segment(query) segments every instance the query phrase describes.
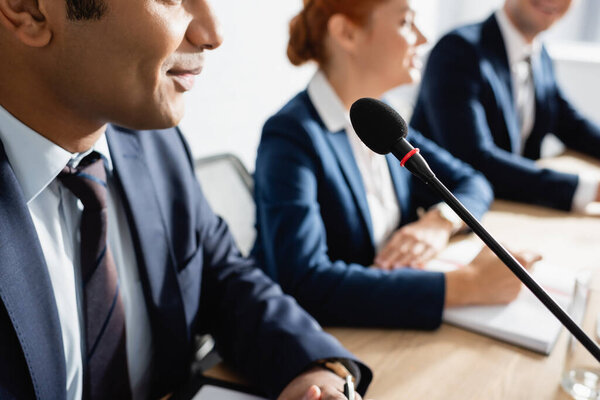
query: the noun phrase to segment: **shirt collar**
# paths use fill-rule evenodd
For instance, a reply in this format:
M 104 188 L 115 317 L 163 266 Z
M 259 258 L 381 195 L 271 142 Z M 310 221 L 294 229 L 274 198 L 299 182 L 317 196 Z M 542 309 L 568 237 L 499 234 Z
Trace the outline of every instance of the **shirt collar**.
M 513 24 L 503 8 L 500 8 L 495 14 L 504 42 L 508 58 L 509 64 L 511 67 L 529 57 L 535 57 L 541 52 L 541 44 L 538 38 L 535 38 L 532 43 L 527 43 L 523 36 Z
M 326 77 L 322 70 L 318 70 L 309 83 L 307 90 L 309 98 L 315 107 L 319 116 L 323 121 L 327 129 L 331 132 L 337 132 L 348 127 L 349 121 L 349 113 L 346 109 Z
M 0 137 L 9 162 L 22 189 L 26 202 L 29 203 L 53 181 L 67 164 L 72 160 L 76 163 L 93 150 L 98 151 L 107 161 L 106 165 L 110 172 L 112 167 L 108 145 L 104 133 L 91 150 L 84 153 L 72 153 L 64 149 L 47 139 L 24 124 L 0 105 Z

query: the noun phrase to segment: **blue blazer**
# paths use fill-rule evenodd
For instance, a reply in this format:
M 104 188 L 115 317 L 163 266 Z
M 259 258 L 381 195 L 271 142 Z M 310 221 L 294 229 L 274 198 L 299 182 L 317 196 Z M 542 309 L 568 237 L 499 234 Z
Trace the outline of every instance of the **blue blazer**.
M 532 132 L 522 150 L 518 116 L 515 106 L 508 60 L 502 36 L 495 17 L 491 16 L 485 22 L 460 28 L 444 36 L 432 51 L 426 68 L 411 125 L 452 153 L 484 173 L 491 183 L 497 196 L 513 200 L 538 204 L 570 211 L 578 179 L 577 175 L 562 173 L 537 167 L 532 160 L 539 158 L 541 141 L 547 133 L 552 132 L 570 148 L 600 158 L 600 128 L 579 114 L 563 96 L 556 82 L 551 60 L 544 47 L 540 57 L 533 60 L 532 66 L 536 97 L 536 116 Z
M 109 126 L 107 133 L 115 173 L 121 192 L 131 230 L 152 329 L 154 348 L 154 366 L 151 397 L 158 398 L 174 390 L 188 378 L 190 363 L 193 357 L 193 338 L 196 333 L 209 332 L 214 335 L 220 354 L 271 396 L 275 396 L 289 381 L 315 360 L 332 357 L 353 358 L 334 338 L 324 333 L 315 321 L 258 269 L 253 261 L 241 257 L 223 221 L 212 213 L 195 178 L 187 145 L 177 129 L 149 132 L 137 132 Z M 53 291 L 38 237 L 20 188 L 0 142 L 0 399 L 65 400 L 65 363 L 60 326 Z M 371 372 L 362 365 L 361 391 L 371 379 Z
M 257 205 L 257 239 L 254 252 L 269 275 L 279 281 L 285 291 L 296 297 L 300 304 L 323 324 L 417 328 L 435 328 L 440 324 L 445 292 L 444 275 L 406 268 L 390 272 L 368 267 L 374 262 L 375 250 L 370 216 L 363 182 L 345 131 L 329 132 L 304 90 L 265 123 L 258 151 L 255 175 L 255 197 Z M 486 211 L 493 197 L 490 186 L 481 175 L 414 131 L 410 131 L 409 138 L 421 151 L 441 180 L 454 190 L 455 194 L 478 218 Z M 401 225 L 415 220 L 417 207 L 428 207 L 439 202 L 440 198 L 399 165 L 397 160 L 388 154 L 387 159 L 402 216 Z

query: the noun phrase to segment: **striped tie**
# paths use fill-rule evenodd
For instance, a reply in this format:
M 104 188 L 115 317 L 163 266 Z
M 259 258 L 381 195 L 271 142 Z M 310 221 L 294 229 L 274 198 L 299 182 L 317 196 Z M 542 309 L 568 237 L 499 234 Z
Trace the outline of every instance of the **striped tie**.
M 85 327 L 86 357 L 84 361 L 84 400 L 106 399 L 127 399 L 131 398 L 127 365 L 124 309 L 119 291 L 118 277 L 114 261 L 107 245 L 107 214 L 106 201 L 107 193 L 106 174 L 102 157 L 97 152 L 93 152 L 82 160 L 77 168 L 66 166 L 60 174 L 59 179 L 83 204 L 80 227 L 81 255 L 81 278 Z

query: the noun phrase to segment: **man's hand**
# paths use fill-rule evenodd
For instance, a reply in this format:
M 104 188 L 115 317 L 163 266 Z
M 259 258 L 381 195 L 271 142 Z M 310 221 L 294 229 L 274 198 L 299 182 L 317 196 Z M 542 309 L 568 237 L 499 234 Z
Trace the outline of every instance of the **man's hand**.
M 504 304 L 508 303 L 516 298 L 521 290 L 522 284 L 494 253 L 489 248 L 485 247 L 474 260 L 465 267 L 446 273 L 446 295 L 445 306 Z M 532 268 L 534 263 L 541 259 L 540 255 L 530 252 L 511 253 L 528 271 Z
M 321 367 L 315 367 L 298 376 L 287 385 L 279 396 L 277 400 L 345 400 L 346 398 L 343 393 L 344 380 L 335 374 Z M 357 393 L 355 398 L 358 400 L 362 398 Z
M 430 260 L 442 251 L 447 245 L 453 230 L 452 224 L 441 216 L 438 210 L 431 210 L 422 216 L 418 221 L 408 224 L 396 231 L 384 247 L 376 257 L 374 263 L 376 267 L 388 270 L 409 266 L 421 268 Z

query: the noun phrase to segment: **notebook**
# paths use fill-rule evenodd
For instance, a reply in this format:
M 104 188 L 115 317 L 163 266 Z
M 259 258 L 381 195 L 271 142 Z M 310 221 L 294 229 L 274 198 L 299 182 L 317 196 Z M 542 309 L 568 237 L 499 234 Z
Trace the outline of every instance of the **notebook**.
M 562 329 L 562 325 L 527 288 L 523 287 L 517 299 L 507 305 L 493 306 L 470 306 L 449 308 L 443 312 L 443 321 L 450 324 L 473 331 L 510 343 L 544 354 L 549 354 L 554 346 Z M 560 268 L 549 263 L 543 261 L 536 263 L 532 276 L 564 310 L 568 311 L 572 302 L 575 279 L 575 273 L 565 268 Z M 441 271 L 447 271 L 461 267 L 472 260 L 482 247 L 481 243 L 470 241 L 463 241 L 451 245 L 435 259 L 427 264 L 426 269 Z
M 243 384 L 236 383 L 213 378 L 198 374 L 193 376 L 190 380 L 176 391 L 170 398 L 170 400 L 268 400 L 259 390 Z
M 268 400 L 265 398 L 250 394 L 245 393 L 227 388 L 208 384 L 201 387 L 192 400 Z

